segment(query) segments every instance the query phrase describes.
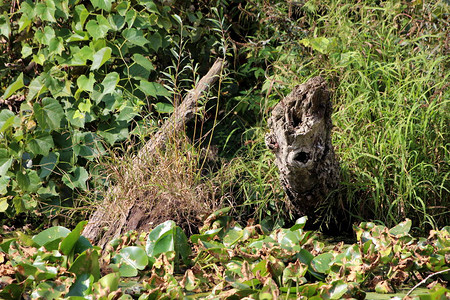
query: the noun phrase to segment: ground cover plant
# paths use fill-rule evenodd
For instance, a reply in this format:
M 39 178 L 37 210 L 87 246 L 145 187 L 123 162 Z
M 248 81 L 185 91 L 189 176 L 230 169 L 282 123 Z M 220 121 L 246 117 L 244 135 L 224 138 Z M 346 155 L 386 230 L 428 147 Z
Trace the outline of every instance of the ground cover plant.
M 60 226 L 49 228 L 32 237 L 22 234 L 17 237 L 6 239 L 0 244 L 1 280 L 2 289 L 0 296 L 4 299 L 18 299 L 22 295 L 28 295 L 34 299 L 180 299 L 187 298 L 220 299 L 315 299 L 366 299 L 366 292 L 391 293 L 408 290 L 417 282 L 429 285 L 430 289 L 417 294 L 408 293 L 408 299 L 448 299 L 450 292 L 444 285 L 449 278 L 450 227 L 437 231 L 431 231 L 429 237 L 416 239 L 410 235 L 411 221 L 407 220 L 390 229 L 370 222 L 362 223 L 354 228 L 358 243 L 348 244 L 327 245 L 318 240 L 317 233 L 302 230 L 308 218 L 301 218 L 289 229 L 280 228 L 270 232 L 260 225 L 249 224 L 243 228 L 227 215 L 229 209 L 224 209 L 209 216 L 198 234 L 193 235 L 188 239 L 182 230 L 172 221 L 166 221 L 147 233 L 130 232 L 110 242 L 104 252 L 89 243 L 80 233 L 86 222 L 80 222 L 73 231 Z

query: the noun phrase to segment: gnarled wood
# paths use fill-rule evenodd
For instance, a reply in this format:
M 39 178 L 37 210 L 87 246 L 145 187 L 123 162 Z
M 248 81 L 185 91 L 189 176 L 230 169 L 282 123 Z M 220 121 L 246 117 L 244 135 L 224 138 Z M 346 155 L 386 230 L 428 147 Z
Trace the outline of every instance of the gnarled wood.
M 135 201 L 123 201 L 123 199 L 116 199 L 119 191 L 117 186 L 111 186 L 108 190 L 104 200 L 90 218 L 88 223 L 83 232 L 84 236 L 102 247 L 110 240 L 129 230 L 134 230 L 143 227 L 150 221 L 146 215 L 144 205 Z M 186 95 L 183 102 L 176 108 L 171 116 L 156 133 L 142 148 L 133 159 L 132 163 L 135 168 L 136 172 L 130 171 L 123 175 L 125 183 L 135 174 L 139 172 L 139 166 L 144 163 L 149 156 L 154 154 L 157 149 L 163 149 L 165 141 L 172 135 L 184 129 L 185 124 L 194 117 L 197 107 L 198 100 L 218 79 L 226 63 L 223 59 L 217 59 L 206 75 L 198 82 L 197 86 Z
M 309 80 L 304 84 L 295 87 L 292 92 L 276 105 L 268 122 L 270 131 L 266 136 L 266 144 L 274 153 L 276 157 L 276 164 L 280 172 L 281 182 L 298 215 L 305 215 L 315 218 L 318 207 L 324 204 L 330 192 L 338 187 L 339 181 L 339 166 L 334 154 L 331 138 L 332 123 L 331 119 L 332 107 L 330 99 L 330 93 L 327 89 L 325 81 L 320 77 L 316 77 Z

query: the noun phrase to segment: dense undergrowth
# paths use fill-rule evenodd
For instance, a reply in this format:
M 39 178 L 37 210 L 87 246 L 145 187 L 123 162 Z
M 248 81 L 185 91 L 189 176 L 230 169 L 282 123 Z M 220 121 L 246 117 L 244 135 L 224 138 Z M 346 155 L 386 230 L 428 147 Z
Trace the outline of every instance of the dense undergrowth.
M 320 242 L 316 233 L 302 230 L 308 218 L 298 219 L 293 227 L 286 229 L 281 228 L 270 232 L 263 226 L 250 224 L 243 228 L 227 215 L 228 210 L 221 210 L 208 217 L 199 233 L 187 238 L 181 229 L 171 220 L 157 226 L 149 233 L 130 232 L 110 242 L 103 253 L 100 248 L 93 246 L 80 234 L 86 222 L 79 223 L 73 231 L 60 226 L 50 228 L 32 237 L 22 234 L 14 238 L 5 239 L 0 243 L 1 297 L 5 299 L 18 299 L 24 294 L 36 299 L 191 299 L 337 299 L 346 298 L 365 299 L 367 291 L 375 291 L 380 294 L 397 292 L 396 297 L 408 295 L 407 299 L 448 299 L 450 292 L 444 285 L 449 278 L 450 231 L 448 227 L 438 231 L 431 231 L 429 237 L 416 239 L 410 235 L 411 221 L 407 220 L 390 229 L 370 222 L 362 223 L 354 228 L 358 242 L 351 245 L 342 243 L 331 245 Z M 417 286 L 413 287 L 418 281 L 420 285 L 428 284 L 429 290 L 412 293 Z
M 75 295 L 113 298 L 124 292 L 158 298 L 209 292 L 216 297 L 272 297 L 296 295 L 336 298 L 347 296 L 362 298 L 367 290 L 391 291 L 416 282 L 433 273 L 448 269 L 448 226 L 450 218 L 449 149 L 449 4 L 445 1 L 316 1 L 242 1 L 72 0 L 20 1 L 0 1 L 0 202 L 1 234 L 25 226 L 1 244 L 0 265 L 2 295 L 31 294 L 36 298 Z M 304 219 L 297 225 L 279 182 L 273 155 L 264 145 L 265 124 L 272 108 L 295 86 L 318 74 L 325 78 L 333 95 L 333 141 L 341 166 L 341 188 L 330 195 L 330 204 L 318 213 L 319 219 L 307 221 L 343 232 L 349 231 L 355 223 L 364 222 L 356 229 L 358 244 L 329 247 L 318 241 L 315 233 L 303 231 Z M 189 233 L 201 232 L 187 239 L 173 222 L 162 223 L 148 235 L 131 233 L 113 242 L 105 256 L 80 235 L 83 222 L 105 195 L 105 191 L 114 184 L 123 187 L 121 198 L 147 200 L 149 206 L 167 203 L 180 210 L 161 208 L 153 219 L 153 226 L 170 219 Z M 139 171 L 132 182 L 122 182 L 121 175 L 135 169 L 130 159 L 169 116 L 218 56 L 229 61 L 218 83 L 200 101 L 195 120 L 186 125 L 186 138 L 180 143 L 176 132 L 168 147 Z M 230 208 L 229 217 L 221 216 L 198 229 L 204 217 L 220 206 Z M 53 227 L 31 239 L 22 233 L 48 228 L 51 223 L 72 228 Z M 410 229 L 424 236 L 432 229 L 429 239 L 412 239 L 408 233 Z M 448 291 L 438 284 L 433 288 L 438 298 Z M 140 285 L 123 278 L 140 275 Z M 241 226 L 254 219 L 259 225 Z M 407 217 L 411 220 L 389 230 Z M 163 247 L 155 253 L 153 242 Z M 448 280 L 448 273 L 438 277 Z
M 230 63 L 216 93 L 210 94 L 195 122 L 188 124 L 187 131 L 198 151 L 217 149 L 215 172 L 220 165 L 227 167 L 220 187 L 240 218 L 256 217 L 259 221 L 280 224 L 294 222 L 277 179 L 277 171 L 263 143 L 265 121 L 272 107 L 296 84 L 316 75 L 325 77 L 334 93 L 334 143 L 341 162 L 342 188 L 332 195 L 330 205 L 321 212 L 323 225 L 336 224 L 344 229 L 351 227 L 352 222 L 373 219 L 390 226 L 406 217 L 412 218 L 415 228 L 433 228 L 449 223 L 448 146 L 449 102 L 448 83 L 448 5 L 443 0 L 432 3 L 417 1 L 315 1 L 301 2 L 233 1 L 167 2 L 149 1 L 103 1 L 53 0 L 44 2 L 28 1 L 3 1 L 0 21 L 2 90 L 0 121 L 0 209 L 2 216 L 24 220 L 37 218 L 62 220 L 76 208 L 77 215 L 86 216 L 95 199 L 79 197 L 93 187 L 102 188 L 105 184 L 103 168 L 98 168 L 98 160 L 109 152 L 104 150 L 118 145 L 117 154 L 132 153 L 119 146 L 121 141 L 145 142 L 148 136 L 182 99 L 185 90 L 191 88 L 215 56 L 227 58 Z

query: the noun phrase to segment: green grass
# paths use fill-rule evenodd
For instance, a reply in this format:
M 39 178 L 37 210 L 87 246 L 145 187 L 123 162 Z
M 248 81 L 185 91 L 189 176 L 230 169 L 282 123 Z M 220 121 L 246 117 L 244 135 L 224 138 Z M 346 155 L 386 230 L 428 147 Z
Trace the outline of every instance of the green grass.
M 335 203 L 339 207 L 344 207 L 352 221 L 373 219 L 390 226 L 407 217 L 414 219 L 414 225 L 420 228 L 441 226 L 449 224 L 449 148 L 450 98 L 448 90 L 449 74 L 448 70 L 449 64 L 447 33 L 449 6 L 442 1 L 434 3 L 398 1 L 365 1 L 361 2 L 328 0 L 330 1 L 309 1 L 302 7 L 297 9 L 296 19 L 284 17 L 291 27 L 299 29 L 294 35 L 285 40 L 277 39 L 278 45 L 269 49 L 274 53 L 266 71 L 265 89 L 270 86 L 266 100 L 281 99 L 280 94 L 286 95 L 294 84 L 298 84 L 317 74 L 325 77 L 334 93 L 333 103 L 334 107 L 333 122 L 335 126 L 333 140 L 337 155 L 341 161 L 342 175 L 341 203 Z M 248 173 L 251 179 L 263 185 L 269 179 L 258 174 L 260 167 L 251 157 L 247 165 L 254 171 Z M 254 56 L 264 57 L 264 49 L 251 49 Z M 266 25 L 280 29 L 280 25 L 267 21 Z M 283 4 L 278 4 L 277 8 L 283 17 Z M 260 199 L 259 205 L 266 205 L 268 199 Z M 276 15 L 273 11 L 266 10 L 267 14 Z M 250 195 L 245 202 L 252 202 Z

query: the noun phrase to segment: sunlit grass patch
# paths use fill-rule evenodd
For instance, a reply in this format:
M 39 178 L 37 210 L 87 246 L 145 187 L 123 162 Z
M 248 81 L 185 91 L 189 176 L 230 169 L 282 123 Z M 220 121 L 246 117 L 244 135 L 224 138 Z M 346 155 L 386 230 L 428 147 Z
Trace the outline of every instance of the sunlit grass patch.
M 433 227 L 437 224 L 448 224 L 450 215 L 448 211 L 450 197 L 448 176 L 449 170 L 449 109 L 450 99 L 448 89 L 449 74 L 448 38 L 446 18 L 450 7 L 442 1 L 434 3 L 412 3 L 404 1 L 367 1 L 355 3 L 351 1 L 308 1 L 297 13 L 297 26 L 305 26 L 303 31 L 298 31 L 297 38 L 282 42 L 276 50 L 275 58 L 267 73 L 266 85 L 273 89 L 271 96 L 277 97 L 276 92 L 284 92 L 295 84 L 319 74 L 326 77 L 334 94 L 334 109 L 333 122 L 335 126 L 333 141 L 341 161 L 342 175 L 341 203 L 337 207 L 344 207 L 348 214 L 357 219 L 376 219 L 390 226 L 407 216 L 414 219 L 414 224 L 421 228 L 425 225 Z

